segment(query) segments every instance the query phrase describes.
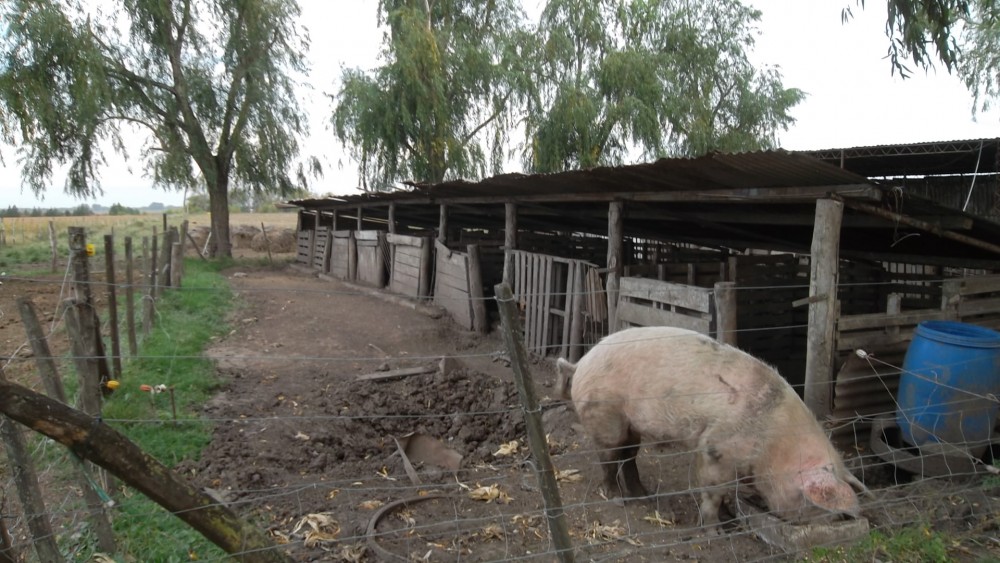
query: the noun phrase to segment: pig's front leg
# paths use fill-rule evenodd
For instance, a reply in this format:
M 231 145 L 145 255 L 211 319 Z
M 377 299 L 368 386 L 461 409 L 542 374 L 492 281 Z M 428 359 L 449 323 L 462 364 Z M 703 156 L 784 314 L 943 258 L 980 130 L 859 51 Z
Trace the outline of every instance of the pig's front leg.
M 699 507 L 700 520 L 699 525 L 705 528 L 710 535 L 717 535 L 721 530 L 720 510 L 727 490 L 728 481 L 733 478 L 735 470 L 720 452 L 713 446 L 703 440 L 698 450 L 697 457 L 697 476 L 698 484 L 701 488 L 701 503 Z

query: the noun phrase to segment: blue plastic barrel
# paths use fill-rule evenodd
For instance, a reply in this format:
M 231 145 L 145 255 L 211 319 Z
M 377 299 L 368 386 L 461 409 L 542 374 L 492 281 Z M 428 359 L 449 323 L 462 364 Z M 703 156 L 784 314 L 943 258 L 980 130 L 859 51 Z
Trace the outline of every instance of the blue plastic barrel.
M 1000 332 L 971 324 L 948 321 L 926 321 L 919 324 L 905 356 L 898 394 L 897 422 L 905 442 L 918 447 L 937 442 L 956 445 L 977 456 L 984 451 L 989 442 L 998 411 L 996 396 L 1000 395 Z

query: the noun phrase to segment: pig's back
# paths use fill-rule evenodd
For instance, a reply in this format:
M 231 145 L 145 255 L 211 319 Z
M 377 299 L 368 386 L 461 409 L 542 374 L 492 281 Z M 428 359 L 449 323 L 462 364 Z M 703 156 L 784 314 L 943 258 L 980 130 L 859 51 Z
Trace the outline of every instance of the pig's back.
M 624 413 L 632 427 L 643 436 L 644 441 L 678 439 L 693 445 L 705 431 L 726 432 L 727 428 L 744 431 L 761 423 L 794 391 L 772 368 L 742 351 L 720 343 L 700 333 L 672 327 L 629 328 L 605 338 L 581 359 L 573 376 L 572 395 L 575 407 L 584 425 L 602 423 L 598 420 L 588 421 L 588 412 L 603 412 L 609 404 L 615 404 Z

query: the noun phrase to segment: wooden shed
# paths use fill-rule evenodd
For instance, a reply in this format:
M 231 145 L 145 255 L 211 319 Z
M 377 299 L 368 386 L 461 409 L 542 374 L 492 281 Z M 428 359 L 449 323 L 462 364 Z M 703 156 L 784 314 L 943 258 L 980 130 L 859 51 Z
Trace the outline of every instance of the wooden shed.
M 1000 329 L 1000 245 L 1000 223 L 949 207 L 908 190 L 895 178 L 871 179 L 811 154 L 769 151 L 660 160 L 652 163 L 541 175 L 506 174 L 476 182 L 412 183 L 400 191 L 295 201 L 300 210 L 298 262 L 339 278 L 379 286 L 412 297 L 435 300 L 467 329 L 489 330 L 492 287 L 502 280 L 510 284 L 522 311 L 527 347 L 539 354 L 558 354 L 575 358 L 600 337 L 625 326 L 659 324 L 690 327 L 733 343 L 777 366 L 817 414 L 864 424 L 872 414 L 889 411 L 903 353 L 917 322 L 948 317 Z M 387 243 L 365 260 L 382 260 L 380 279 L 360 276 L 361 253 L 349 241 L 370 240 L 374 231 Z M 859 347 L 888 365 L 868 363 L 854 353 Z M 996 185 L 995 162 L 991 173 L 977 175 L 982 185 Z

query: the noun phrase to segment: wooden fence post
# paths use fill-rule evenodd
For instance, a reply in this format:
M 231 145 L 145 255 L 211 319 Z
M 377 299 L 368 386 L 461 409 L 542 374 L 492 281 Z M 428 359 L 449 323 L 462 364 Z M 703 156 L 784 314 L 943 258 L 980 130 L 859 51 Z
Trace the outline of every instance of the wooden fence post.
M 51 257 L 51 270 L 53 273 L 57 271 L 58 255 L 58 246 L 54 221 L 50 220 L 48 223 L 48 227 Z
M 48 395 L 61 403 L 67 404 L 65 393 L 60 376 L 32 302 L 29 298 L 22 297 L 17 300 L 22 320 L 31 345 L 36 364 Z M 114 533 L 109 519 L 105 511 L 105 506 L 89 475 L 89 468 L 81 461 L 77 466 L 76 476 L 77 482 L 89 511 L 89 519 L 97 537 L 100 549 L 108 553 L 114 552 L 116 548 Z
M 829 199 L 816 200 L 815 222 L 810 254 L 810 297 L 815 298 L 809 305 L 804 402 L 817 417 L 822 419 L 830 415 L 832 411 L 833 365 L 835 345 L 835 325 L 837 318 L 837 299 L 839 264 L 839 244 L 844 204 L 840 201 Z
M 502 281 L 510 286 L 514 285 L 514 271 L 513 252 L 517 247 L 517 208 L 515 203 L 505 203 L 505 234 L 503 275 Z
M 85 230 L 80 227 L 69 227 L 70 248 L 74 274 L 74 283 L 78 297 L 75 309 L 78 313 L 78 326 L 88 370 L 93 370 L 98 389 L 89 391 L 100 394 L 100 385 L 111 378 L 100 330 L 100 322 L 95 308 L 92 293 Z
M 156 289 L 157 277 L 157 272 L 158 238 L 155 226 L 153 229 L 148 275 L 148 287 L 146 293 L 143 310 L 144 310 L 143 321 L 143 335 L 149 335 L 151 328 L 154 309 L 154 303 L 157 293 Z
M 118 317 L 116 279 L 114 264 L 114 236 L 109 234 L 104 236 L 105 263 L 106 269 L 106 281 L 110 335 L 112 351 L 112 365 L 113 379 L 120 379 L 122 374 L 121 350 Z
M 538 477 L 551 538 L 559 561 L 570 563 L 574 561 L 573 547 L 569 537 L 564 509 L 562 505 L 554 468 L 549 455 L 549 449 L 541 419 L 541 410 L 538 404 L 528 366 L 527 356 L 523 346 L 523 334 L 516 317 L 513 296 L 509 285 L 502 283 L 495 286 L 495 294 L 499 307 L 503 330 L 503 338 L 509 354 L 516 384 L 520 395 L 529 445 L 536 462 L 536 473 Z
M 132 237 L 128 236 L 124 241 L 126 269 L 126 329 L 130 356 L 134 358 L 137 354 L 137 345 L 135 321 L 134 292 L 134 267 Z
M 17 489 L 25 519 L 32 536 L 32 543 L 40 561 L 44 563 L 63 561 L 47 513 L 34 465 L 21 429 L 14 421 L 0 414 L 0 434 L 7 449 L 10 468 Z M 0 383 L 6 382 L 2 366 L 0 366 Z

